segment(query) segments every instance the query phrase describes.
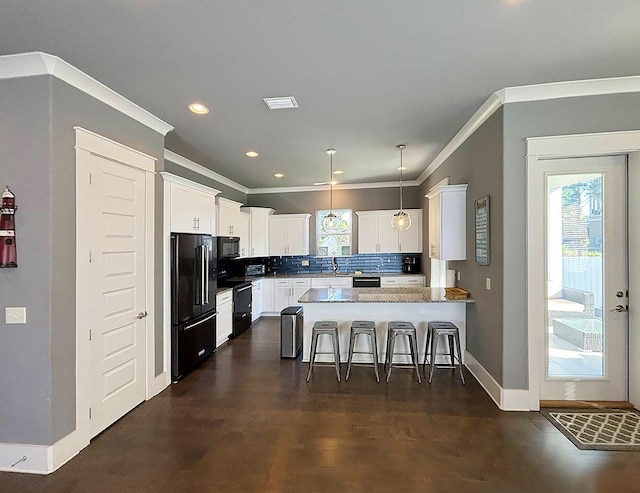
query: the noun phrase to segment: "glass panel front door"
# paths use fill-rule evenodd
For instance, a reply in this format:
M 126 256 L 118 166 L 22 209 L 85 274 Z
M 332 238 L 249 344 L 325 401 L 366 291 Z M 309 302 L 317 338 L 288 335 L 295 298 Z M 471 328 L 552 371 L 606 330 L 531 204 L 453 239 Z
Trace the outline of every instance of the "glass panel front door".
M 545 344 L 541 400 L 627 400 L 627 341 L 628 321 L 627 312 L 626 156 L 603 156 L 597 157 L 550 160 L 545 163 L 545 270 L 546 288 Z

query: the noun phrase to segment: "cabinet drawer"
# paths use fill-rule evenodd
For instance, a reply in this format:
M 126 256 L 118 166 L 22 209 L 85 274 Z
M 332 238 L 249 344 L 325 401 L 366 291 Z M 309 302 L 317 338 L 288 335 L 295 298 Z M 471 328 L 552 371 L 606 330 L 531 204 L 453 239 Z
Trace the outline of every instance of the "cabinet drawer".
M 303 279 L 292 279 L 291 282 L 293 286 L 310 286 L 311 283 L 309 278 L 305 278 Z
M 275 285 L 276 287 L 287 286 L 291 286 L 291 280 L 289 279 L 276 279 L 275 281 Z
M 217 305 L 220 305 L 229 302 L 231 302 L 233 298 L 233 290 L 229 290 L 224 292 L 217 295 L 216 298 Z
M 402 284 L 408 286 L 423 286 L 424 283 L 423 278 L 413 277 L 412 278 L 408 278 L 402 279 Z
M 381 286 L 386 286 L 390 287 L 397 286 L 401 286 L 401 279 L 397 277 L 382 277 L 381 280 Z

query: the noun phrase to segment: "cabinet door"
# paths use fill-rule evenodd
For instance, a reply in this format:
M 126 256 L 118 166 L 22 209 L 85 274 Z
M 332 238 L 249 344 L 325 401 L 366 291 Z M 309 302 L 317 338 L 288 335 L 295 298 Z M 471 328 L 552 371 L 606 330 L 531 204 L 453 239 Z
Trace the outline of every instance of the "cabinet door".
M 422 253 L 422 210 L 417 209 L 415 210 L 407 210 L 406 212 L 410 215 L 411 221 L 411 226 L 407 230 L 399 232 L 399 249 L 401 253 Z
M 309 255 L 309 222 L 308 218 L 302 217 L 286 218 L 287 230 L 287 255 Z
M 441 260 L 466 260 L 466 192 L 462 190 L 448 190 L 441 193 L 440 207 L 439 256 Z
M 217 236 L 231 236 L 231 215 L 233 211 L 231 208 L 221 203 L 217 207 L 218 211 L 217 218 Z
M 269 220 L 269 255 L 274 256 L 279 256 L 286 255 L 286 245 L 287 247 L 286 239 L 287 227 L 286 218 L 282 218 L 274 216 L 271 216 Z
M 194 193 L 193 189 L 175 183 L 171 183 L 171 232 L 181 232 L 192 233 L 196 232 L 197 214 L 197 207 L 194 211 Z
M 249 213 L 238 212 L 235 216 L 234 235 L 240 237 L 239 249 L 240 247 L 240 257 L 250 257 L 249 242 Z
M 378 216 L 378 233 L 379 253 L 398 253 L 399 251 L 398 233 L 392 226 L 393 215 L 394 215 L 396 211 L 383 211 Z
M 217 316 L 217 327 L 216 325 L 217 340 L 216 347 L 218 347 L 222 344 L 227 341 L 232 332 L 233 316 L 233 305 L 231 301 L 217 306 L 218 315 Z
M 253 210 L 252 208 L 250 215 L 250 249 L 249 256 L 254 257 L 261 257 L 269 255 L 269 210 Z
M 309 290 L 309 286 L 295 286 L 297 287 L 293 287 L 293 294 L 290 301 L 290 305 L 288 306 L 298 306 L 299 304 L 298 300 L 305 292 Z
M 428 205 L 429 209 L 429 257 L 431 258 L 440 259 L 441 225 L 441 195 L 439 194 L 429 199 Z
M 262 287 L 263 301 L 263 312 L 271 312 L 275 311 L 274 306 L 274 279 L 265 279 L 262 281 L 263 285 Z
M 252 284 L 252 322 L 258 319 L 262 312 L 262 304 L 263 306 L 262 297 L 262 281 L 253 281 Z
M 194 204 L 194 211 L 197 215 L 196 228 L 196 232 L 204 234 L 215 234 L 215 196 L 204 192 L 196 191 L 192 193 Z
M 289 286 L 276 286 L 274 292 L 274 311 L 279 313 L 285 308 L 289 306 L 292 293 L 292 288 Z
M 358 215 L 358 253 L 378 253 L 378 217 L 374 215 Z

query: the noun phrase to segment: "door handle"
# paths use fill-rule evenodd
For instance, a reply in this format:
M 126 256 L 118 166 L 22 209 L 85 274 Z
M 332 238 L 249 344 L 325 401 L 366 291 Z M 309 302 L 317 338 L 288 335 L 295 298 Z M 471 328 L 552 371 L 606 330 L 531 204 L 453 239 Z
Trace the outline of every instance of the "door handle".
M 610 311 L 614 312 L 628 312 L 628 306 L 624 306 L 619 304 L 615 308 Z
M 139 312 L 136 318 L 138 319 L 142 319 L 147 317 L 148 315 L 147 311 L 142 311 L 144 312 Z

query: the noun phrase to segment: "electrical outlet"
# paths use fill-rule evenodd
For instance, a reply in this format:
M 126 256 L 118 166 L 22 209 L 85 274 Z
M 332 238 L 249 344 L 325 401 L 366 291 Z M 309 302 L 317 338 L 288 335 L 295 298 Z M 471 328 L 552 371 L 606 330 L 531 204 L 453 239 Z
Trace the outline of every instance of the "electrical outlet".
M 460 271 L 456 271 L 456 277 L 457 281 L 460 281 L 461 279 L 461 273 Z
M 5 324 L 26 324 L 26 307 L 5 307 Z
M 309 260 L 302 260 L 301 262 L 301 266 L 305 267 L 310 265 L 310 264 Z
M 491 278 L 487 277 L 486 280 L 486 288 L 487 290 L 491 290 Z

